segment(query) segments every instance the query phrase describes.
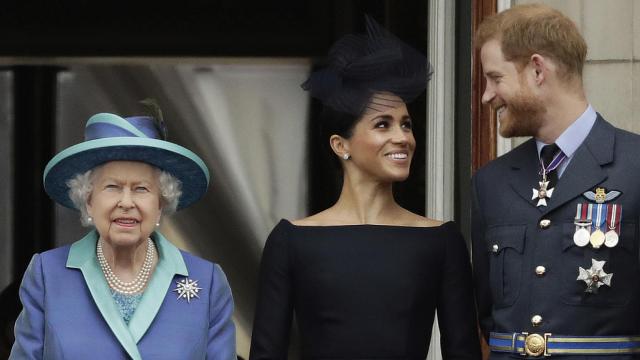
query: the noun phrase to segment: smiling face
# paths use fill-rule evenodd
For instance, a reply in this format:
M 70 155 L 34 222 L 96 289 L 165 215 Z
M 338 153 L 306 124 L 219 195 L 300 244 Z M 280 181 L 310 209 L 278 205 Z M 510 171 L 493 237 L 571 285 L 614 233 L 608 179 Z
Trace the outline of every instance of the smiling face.
M 88 200 L 87 209 L 88 213 L 93 219 L 96 229 L 103 240 L 113 246 L 135 246 L 145 241 L 150 235 L 161 216 L 160 193 L 156 169 L 149 165 L 141 162 L 121 161 L 110 161 L 94 171 L 92 179 L 93 190 Z
M 351 157 L 345 165 L 345 171 L 358 171 L 368 175 L 379 181 L 386 182 L 404 181 L 409 175 L 411 161 L 416 145 L 412 130 L 412 123 L 405 104 L 397 96 L 386 94 L 374 97 L 375 109 L 369 108 L 355 125 L 351 137 L 343 140 L 345 144 L 345 150 Z
M 505 60 L 499 41 L 494 39 L 487 42 L 481 47 L 481 58 L 483 70 L 487 83 L 482 98 L 483 104 L 490 104 L 493 109 L 497 111 L 500 135 L 504 137 L 527 136 L 536 136 L 543 123 L 543 116 L 546 110 L 543 100 L 533 92 L 532 85 L 526 75 L 527 68 L 519 70 L 515 63 Z

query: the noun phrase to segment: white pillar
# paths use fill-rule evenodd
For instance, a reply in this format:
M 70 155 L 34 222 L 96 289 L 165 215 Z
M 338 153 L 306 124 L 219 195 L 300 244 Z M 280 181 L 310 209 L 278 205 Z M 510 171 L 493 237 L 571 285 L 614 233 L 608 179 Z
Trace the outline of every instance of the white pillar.
M 455 1 L 445 0 L 429 0 L 429 32 L 428 57 L 435 70 L 427 89 L 428 102 L 427 107 L 427 137 L 426 212 L 427 217 L 443 220 L 451 220 L 454 215 L 454 168 L 455 82 Z M 428 360 L 441 360 L 440 335 L 436 317 L 433 327 Z

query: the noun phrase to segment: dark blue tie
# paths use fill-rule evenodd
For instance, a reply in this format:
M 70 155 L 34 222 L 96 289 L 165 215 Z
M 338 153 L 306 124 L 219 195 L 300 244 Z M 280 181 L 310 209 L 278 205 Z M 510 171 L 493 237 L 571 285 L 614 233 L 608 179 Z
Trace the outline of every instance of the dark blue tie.
M 544 168 L 547 168 L 552 161 L 555 156 L 561 152 L 560 148 L 554 143 L 552 144 L 543 146 L 540 154 L 540 158 L 543 164 Z M 547 181 L 549 181 L 548 189 L 554 188 L 557 182 L 558 178 L 558 168 L 557 168 L 547 173 Z

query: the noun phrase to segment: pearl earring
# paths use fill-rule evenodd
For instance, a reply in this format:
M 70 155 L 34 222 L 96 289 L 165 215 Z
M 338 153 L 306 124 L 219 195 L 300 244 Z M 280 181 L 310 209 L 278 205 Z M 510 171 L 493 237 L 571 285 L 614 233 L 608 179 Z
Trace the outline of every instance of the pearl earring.
M 87 217 L 87 222 L 89 223 L 93 223 L 93 218 L 90 216 Z
M 344 154 L 343 154 L 342 158 L 345 160 L 349 160 L 351 156 L 347 153 L 346 153 Z

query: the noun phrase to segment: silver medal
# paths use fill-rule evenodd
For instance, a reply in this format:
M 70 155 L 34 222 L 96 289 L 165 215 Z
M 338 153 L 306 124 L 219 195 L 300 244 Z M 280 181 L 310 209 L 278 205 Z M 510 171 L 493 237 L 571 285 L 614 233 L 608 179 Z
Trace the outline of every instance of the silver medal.
M 575 244 L 579 247 L 583 247 L 590 243 L 590 234 L 588 230 L 584 227 L 582 227 L 574 233 L 573 238 Z
M 618 245 L 619 239 L 618 232 L 617 234 L 616 228 L 618 225 L 618 230 L 619 232 L 619 227 L 616 220 L 620 215 L 619 210 L 620 212 L 619 206 L 615 204 L 611 204 L 611 218 L 608 224 L 609 231 L 606 232 L 605 237 L 605 247 L 612 248 Z
M 605 241 L 604 243 L 606 247 L 611 248 L 615 247 L 618 244 L 619 238 L 618 234 L 613 230 L 609 230 L 605 235 Z

